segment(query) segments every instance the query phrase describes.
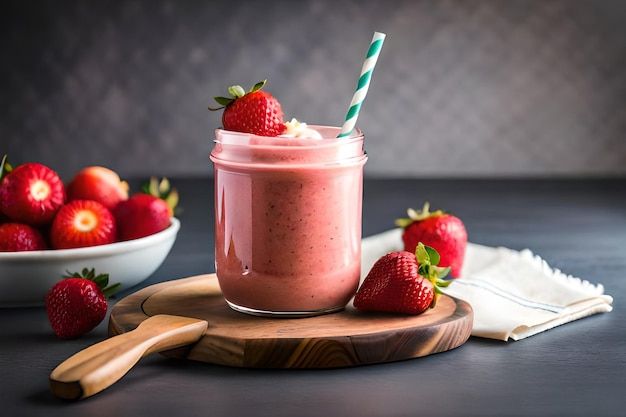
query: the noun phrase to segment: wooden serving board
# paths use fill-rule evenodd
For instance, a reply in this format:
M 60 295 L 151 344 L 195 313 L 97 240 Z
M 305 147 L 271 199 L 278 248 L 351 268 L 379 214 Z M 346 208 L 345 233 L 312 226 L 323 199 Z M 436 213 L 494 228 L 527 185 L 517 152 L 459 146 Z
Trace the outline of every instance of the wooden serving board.
M 350 305 L 342 312 L 307 318 L 267 318 L 248 315 L 234 311 L 226 304 L 214 273 L 160 283 L 147 287 L 119 301 L 110 312 L 109 334 L 113 336 L 131 331 L 149 317 L 159 314 L 177 315 L 208 321 L 208 329 L 198 342 L 187 347 L 161 352 L 167 356 L 182 358 L 230 366 L 261 368 L 334 368 L 396 361 L 420 357 L 456 348 L 466 342 L 470 335 L 473 322 L 473 311 L 468 303 L 443 295 L 439 300 L 436 307 L 420 315 L 376 314 L 359 312 Z

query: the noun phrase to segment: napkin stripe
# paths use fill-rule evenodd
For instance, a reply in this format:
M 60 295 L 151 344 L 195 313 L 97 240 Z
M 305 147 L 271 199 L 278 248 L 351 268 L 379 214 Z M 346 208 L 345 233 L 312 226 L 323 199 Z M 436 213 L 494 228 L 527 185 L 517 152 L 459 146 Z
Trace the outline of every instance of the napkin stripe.
M 555 313 L 559 313 L 563 311 L 564 307 L 528 300 L 520 297 L 494 286 L 487 282 L 479 279 L 471 279 L 463 278 L 452 281 L 456 284 L 468 285 L 481 288 L 494 294 L 526 307 L 535 309 L 539 309 Z

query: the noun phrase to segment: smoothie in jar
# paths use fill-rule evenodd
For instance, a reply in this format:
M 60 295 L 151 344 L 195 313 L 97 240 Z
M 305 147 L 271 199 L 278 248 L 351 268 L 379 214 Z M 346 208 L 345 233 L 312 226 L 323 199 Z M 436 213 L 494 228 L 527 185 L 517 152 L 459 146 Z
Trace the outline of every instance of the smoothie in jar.
M 340 128 L 316 127 L 323 139 L 279 137 L 268 137 L 217 129 L 214 149 L 211 153 L 215 173 L 216 271 L 221 290 L 230 306 L 237 311 L 258 315 L 304 317 L 342 310 L 357 290 L 360 276 L 360 259 L 362 184 L 363 167 L 367 159 L 363 146 L 363 137 L 358 131 L 351 137 L 337 139 Z

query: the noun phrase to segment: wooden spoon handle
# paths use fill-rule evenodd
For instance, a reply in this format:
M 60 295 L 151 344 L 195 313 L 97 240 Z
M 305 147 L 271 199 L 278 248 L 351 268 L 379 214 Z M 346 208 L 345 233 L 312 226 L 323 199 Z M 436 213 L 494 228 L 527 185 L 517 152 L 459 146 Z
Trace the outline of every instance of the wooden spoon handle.
M 121 378 L 143 357 L 153 353 L 184 346 L 197 342 L 204 334 L 208 326 L 206 321 L 183 317 L 167 315 L 155 315 L 142 322 L 136 329 L 110 338 L 89 347 L 77 353 L 66 360 L 53 370 L 50 376 L 50 386 L 54 395 L 63 399 L 76 399 L 88 397 L 97 393 L 110 386 Z

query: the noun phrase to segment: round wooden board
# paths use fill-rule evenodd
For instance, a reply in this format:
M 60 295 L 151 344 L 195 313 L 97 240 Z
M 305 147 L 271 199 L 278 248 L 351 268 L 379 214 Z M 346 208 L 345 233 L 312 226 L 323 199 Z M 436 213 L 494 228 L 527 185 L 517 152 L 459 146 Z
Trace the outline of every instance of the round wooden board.
M 169 314 L 206 320 L 210 324 L 202 339 L 191 347 L 164 352 L 166 356 L 184 358 L 223 365 L 262 368 L 328 368 L 353 366 L 396 361 L 420 357 L 453 349 L 465 343 L 470 335 L 473 322 L 473 311 L 467 302 L 443 295 L 435 307 L 420 315 L 376 314 L 359 312 L 350 305 L 344 311 L 315 317 L 290 319 L 257 317 L 235 312 L 226 304 L 214 273 L 160 283 L 147 287 L 120 300 L 111 311 L 108 332 L 112 336 L 133 330 L 144 320 L 156 314 Z

